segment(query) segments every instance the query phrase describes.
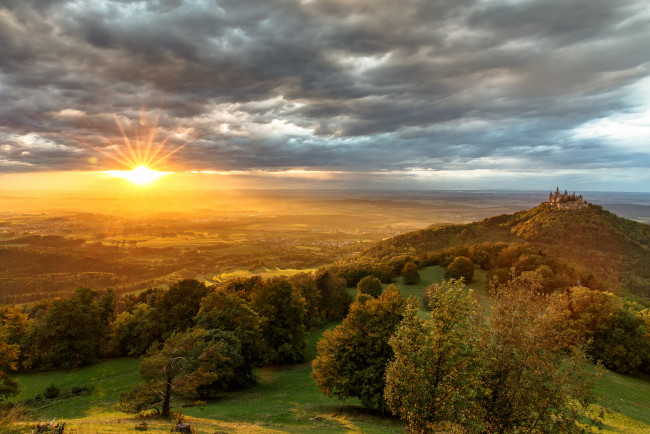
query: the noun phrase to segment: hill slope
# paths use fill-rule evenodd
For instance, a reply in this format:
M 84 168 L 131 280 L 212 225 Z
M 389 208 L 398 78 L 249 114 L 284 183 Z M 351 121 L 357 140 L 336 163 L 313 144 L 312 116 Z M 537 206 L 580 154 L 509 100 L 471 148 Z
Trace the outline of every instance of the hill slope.
M 543 202 L 537 207 L 512 214 L 505 214 L 469 224 L 434 227 L 397 236 L 378 243 L 362 255 L 371 257 L 384 258 L 398 254 L 421 254 L 458 246 L 467 246 L 488 242 L 500 242 L 520 244 L 526 243 L 551 255 L 587 274 L 591 274 L 609 289 L 617 291 L 627 291 L 650 298 L 650 225 L 645 224 L 619 217 L 595 205 L 588 205 L 580 209 L 558 209 Z

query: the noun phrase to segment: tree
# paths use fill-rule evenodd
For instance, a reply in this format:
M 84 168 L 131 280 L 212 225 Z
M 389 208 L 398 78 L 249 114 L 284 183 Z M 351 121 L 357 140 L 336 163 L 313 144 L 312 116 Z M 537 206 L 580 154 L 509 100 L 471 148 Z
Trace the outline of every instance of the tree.
M 481 355 L 485 363 L 480 386 L 483 392 L 478 401 L 484 417 L 485 429 L 489 432 L 506 432 L 523 430 L 546 432 L 578 432 L 582 429 L 575 422 L 593 398 L 591 389 L 597 376 L 587 361 L 582 347 L 574 345 L 574 335 L 563 324 L 567 317 L 565 312 L 549 309 L 549 296 L 518 285 L 516 279 L 510 287 L 499 288 L 490 319 L 490 328 L 481 342 Z
M 304 361 L 306 354 L 306 332 L 304 324 L 304 302 L 286 278 L 276 278 L 265 281 L 260 280 L 256 283 L 251 292 L 252 307 L 257 312 L 261 319 L 260 327 L 266 347 L 265 361 L 279 364 L 300 362 Z
M 450 263 L 446 270 L 444 274 L 444 279 L 457 279 L 464 278 L 466 283 L 471 283 L 474 273 L 474 266 L 470 258 L 462 256 L 458 256 Z
M 315 288 L 318 295 L 319 306 L 319 310 L 324 320 L 333 320 L 343 318 L 346 314 L 352 301 L 346 290 L 346 280 L 327 270 L 319 270 L 314 277 Z
M 373 297 L 378 297 L 382 292 L 383 288 L 380 280 L 373 276 L 367 276 L 361 279 L 357 285 L 357 292 L 361 294 L 365 294 L 369 295 Z
M 108 353 L 113 356 L 138 356 L 144 354 L 149 347 L 156 341 L 161 342 L 165 327 L 164 321 L 161 321 L 158 311 L 147 303 L 139 303 L 132 307 L 131 312 L 126 311 L 119 314 L 112 323 L 110 338 L 108 345 Z
M 481 335 L 482 317 L 476 300 L 470 290 L 466 290 L 461 280 L 451 280 L 439 285 L 433 285 L 427 290 L 430 302 L 431 318 L 425 321 L 418 314 L 418 304 L 409 300 L 404 317 L 389 343 L 395 353 L 386 370 L 386 385 L 384 395 L 393 412 L 406 421 L 410 432 L 429 432 L 450 429 L 445 425 L 450 423 L 463 426 L 471 431 L 477 431 L 481 426 L 480 409 L 477 402 L 481 365 L 478 341 Z
M 411 285 L 416 284 L 420 282 L 420 277 L 417 265 L 413 262 L 407 262 L 401 271 L 401 275 L 403 279 L 404 284 Z
M 365 407 L 385 412 L 388 408 L 383 396 L 385 383 L 384 376 L 387 363 L 392 356 L 393 352 L 388 342 L 403 317 L 404 301 L 398 288 L 390 285 L 377 299 L 365 294 L 359 294 L 351 306 L 350 311 L 343 323 L 332 330 L 326 331 L 317 345 L 319 353 L 312 363 L 312 377 L 327 396 L 336 396 L 341 400 L 357 396 Z
M 17 382 L 10 377 L 9 378 L 8 372 L 17 369 L 17 362 L 19 354 L 19 346 L 15 344 L 7 344 L 4 336 L 0 333 L 0 401 L 11 396 L 15 396 L 18 392 L 19 387 Z
M 100 306 L 96 299 L 97 293 L 87 288 L 81 287 L 76 289 L 74 297 L 55 300 L 48 310 L 37 338 L 37 346 L 45 348 L 43 356 L 45 364 L 52 367 L 71 368 L 90 363 L 102 355 L 107 332 L 106 325 L 103 321 L 104 310 Z
M 200 309 L 195 319 L 197 326 L 207 330 L 218 330 L 232 332 L 241 342 L 240 354 L 242 363 L 234 367 L 236 374 L 232 379 L 231 383 L 227 385 L 227 389 L 234 389 L 255 383 L 256 379 L 253 370 L 255 364 L 261 362 L 265 352 L 264 341 L 262 334 L 260 317 L 240 295 L 222 290 L 217 290 L 209 294 L 202 300 Z M 203 394 L 211 390 L 210 384 L 200 389 Z
M 193 319 L 198 312 L 200 307 L 201 299 L 207 295 L 208 290 L 204 283 L 191 279 L 187 279 L 178 282 L 170 287 L 154 304 L 161 323 L 165 325 L 166 335 L 176 331 L 183 331 L 193 326 Z
M 8 345 L 18 345 L 21 350 L 17 362 L 19 368 L 23 367 L 27 356 L 27 349 L 29 341 L 29 332 L 34 320 L 29 318 L 29 316 L 25 313 L 21 307 L 15 306 L 8 308 L 2 319 L 2 326 L 0 329 L 0 334 L 4 336 Z
M 637 374 L 639 369 L 650 366 L 650 317 L 647 310 L 640 312 L 634 312 L 631 308 L 620 307 L 613 315 L 600 323 L 593 334 L 593 340 L 589 348 L 589 353 L 594 360 L 601 361 L 604 366 L 619 373 L 628 374 Z
M 197 388 L 204 385 L 219 383 L 226 386 L 235 374 L 234 366 L 241 362 L 240 343 L 233 333 L 220 331 L 212 332 L 201 329 L 195 329 L 190 331 L 173 333 L 165 342 L 162 347 L 152 346 L 141 361 L 140 374 L 145 383 L 135 387 L 120 396 L 120 407 L 126 411 L 137 412 L 152 408 L 156 409 L 164 418 L 170 417 L 173 397 L 188 398 L 198 395 Z

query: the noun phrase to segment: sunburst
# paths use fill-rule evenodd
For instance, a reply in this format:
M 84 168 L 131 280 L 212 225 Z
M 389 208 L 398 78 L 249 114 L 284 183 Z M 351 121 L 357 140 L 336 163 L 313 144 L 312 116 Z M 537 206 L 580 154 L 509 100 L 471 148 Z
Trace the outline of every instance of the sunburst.
M 109 142 L 110 146 L 110 151 L 98 149 L 101 154 L 118 163 L 127 169 L 107 170 L 102 172 L 112 177 L 124 179 L 136 185 L 143 186 L 175 172 L 167 170 L 162 170 L 162 166 L 168 158 L 197 138 L 193 138 L 168 152 L 164 152 L 165 148 L 173 133 L 168 134 L 163 140 L 156 141 L 156 135 L 158 128 L 159 112 L 150 128 L 143 132 L 141 126 L 146 124 L 141 113 L 139 125 L 135 137 L 131 139 L 115 114 L 114 119 L 122 138 L 122 144 L 120 145 Z

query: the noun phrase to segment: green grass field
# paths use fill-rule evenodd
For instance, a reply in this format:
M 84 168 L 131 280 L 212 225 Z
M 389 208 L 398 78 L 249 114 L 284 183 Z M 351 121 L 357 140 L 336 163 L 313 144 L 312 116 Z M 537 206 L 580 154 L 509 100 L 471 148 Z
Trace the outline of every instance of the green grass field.
M 202 407 L 184 408 L 183 412 L 197 432 L 303 432 L 308 431 L 381 433 L 404 432 L 404 423 L 394 418 L 381 416 L 364 410 L 356 399 L 344 402 L 323 395 L 310 377 L 311 367 L 308 362 L 290 366 L 259 368 L 257 372 L 259 384 L 245 390 L 226 394 Z M 55 417 L 69 421 L 70 432 L 120 433 L 132 431 L 136 421 L 132 416 L 114 412 L 113 407 L 122 392 L 139 381 L 139 359 L 119 359 L 72 371 L 27 374 L 16 376 L 22 390 L 16 400 L 25 400 L 43 392 L 49 384 L 54 384 L 65 390 L 74 386 L 93 385 L 94 389 L 90 395 L 55 401 L 35 409 L 36 416 L 41 422 Z M 599 380 L 595 389 L 599 404 L 592 407 L 592 413 L 597 414 L 604 410 L 603 432 L 624 433 L 650 433 L 650 381 L 607 372 Z M 408 287 L 398 282 L 404 296 L 420 297 L 429 284 L 442 281 L 443 268 L 427 267 L 421 271 L 422 283 Z M 489 306 L 489 299 L 484 290 L 484 273 L 477 269 L 475 282 L 470 284 L 484 309 Z M 325 330 L 337 324 L 332 324 L 310 334 L 308 341 L 308 360 L 316 355 L 316 343 Z M 150 424 L 150 431 L 169 431 L 169 422 L 155 421 Z

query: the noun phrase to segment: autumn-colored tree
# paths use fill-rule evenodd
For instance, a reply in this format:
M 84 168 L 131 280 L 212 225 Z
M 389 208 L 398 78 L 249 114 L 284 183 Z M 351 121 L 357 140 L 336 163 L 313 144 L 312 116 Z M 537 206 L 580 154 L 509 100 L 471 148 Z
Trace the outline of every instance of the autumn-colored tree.
M 596 377 L 580 346 L 575 346 L 574 335 L 563 326 L 566 317 L 562 312 L 555 318 L 553 309 L 549 309 L 549 298 L 543 293 L 532 291 L 524 285 L 518 286 L 515 280 L 512 286 L 499 289 L 490 318 L 490 329 L 482 340 L 481 353 L 485 363 L 480 386 L 483 393 L 479 400 L 484 418 L 485 429 L 489 432 L 506 432 L 522 430 L 546 432 L 578 432 L 582 429 L 575 422 L 593 398 L 591 390 Z
M 462 280 L 451 280 L 439 285 L 431 286 L 428 291 L 432 318 L 426 320 L 419 317 L 417 303 L 409 301 L 401 324 L 389 342 L 395 353 L 386 370 L 386 386 L 384 395 L 393 412 L 406 421 L 410 432 L 429 432 L 448 429 L 450 424 L 462 426 L 474 432 L 481 428 L 481 413 L 478 402 L 481 367 L 481 357 L 478 340 L 481 336 L 482 319 L 477 302 L 470 291 L 465 289 Z
M 28 356 L 27 352 L 29 341 L 29 332 L 34 321 L 28 315 L 21 307 L 14 306 L 7 309 L 1 320 L 0 334 L 4 336 L 8 345 L 18 345 L 21 350 L 17 362 L 19 368 L 24 367 L 24 362 Z
M 462 256 L 458 256 L 450 263 L 446 270 L 444 274 L 444 279 L 457 279 L 464 278 L 466 283 L 471 283 L 474 273 L 474 265 L 470 258 Z
M 240 342 L 233 333 L 220 331 L 211 332 L 201 329 L 196 329 L 184 332 L 176 332 L 169 337 L 161 348 L 153 345 L 141 361 L 140 374 L 145 383 L 134 387 L 128 392 L 122 394 L 120 398 L 120 408 L 130 412 L 138 412 L 153 408 L 157 410 L 162 417 L 168 418 L 171 414 L 172 399 L 176 397 L 187 398 L 198 396 L 197 388 L 204 385 L 219 383 L 225 387 L 235 374 L 235 366 L 241 363 Z
M 623 306 L 621 299 L 613 294 L 579 286 L 569 287 L 566 291 L 557 291 L 549 295 L 549 313 L 556 319 L 563 318 L 558 325 L 565 327 L 568 337 L 572 332 L 576 344 L 580 345 L 592 340 L 595 332 L 602 323 L 612 318 L 617 311 Z
M 358 293 L 363 294 L 367 294 L 374 297 L 378 297 L 381 293 L 383 289 L 382 285 L 380 280 L 373 276 L 367 276 L 361 279 L 357 285 L 357 289 Z
M 411 285 L 416 284 L 420 282 L 420 277 L 417 265 L 413 262 L 406 262 L 401 272 L 401 274 L 404 284 Z
M 0 401 L 11 396 L 15 396 L 18 392 L 19 387 L 17 382 L 10 377 L 8 373 L 9 372 L 17 369 L 17 362 L 19 354 L 19 346 L 15 344 L 7 344 L 4 336 L 0 333 Z
M 343 323 L 332 330 L 326 331 L 318 343 L 318 354 L 312 363 L 312 377 L 327 396 L 337 396 L 340 400 L 358 396 L 363 406 L 385 412 L 388 408 L 383 396 L 385 381 L 384 375 L 387 364 L 393 353 L 388 341 L 402 319 L 404 302 L 399 289 L 391 285 L 377 298 L 364 294 L 359 294 L 351 306 L 350 311 Z

